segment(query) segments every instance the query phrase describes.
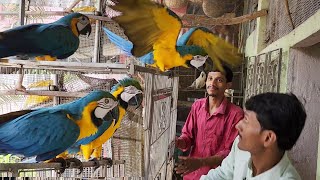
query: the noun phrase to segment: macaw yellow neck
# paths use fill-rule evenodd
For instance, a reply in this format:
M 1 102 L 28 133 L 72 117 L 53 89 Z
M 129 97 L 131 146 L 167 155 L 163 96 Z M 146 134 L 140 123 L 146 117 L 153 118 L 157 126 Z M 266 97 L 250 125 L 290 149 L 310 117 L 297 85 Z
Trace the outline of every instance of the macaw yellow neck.
M 79 35 L 77 28 L 77 26 L 76 26 L 78 22 L 78 19 L 73 18 L 71 21 L 71 29 L 72 31 L 75 35 L 76 36 L 78 37 Z
M 97 102 L 91 102 L 85 107 L 82 113 L 81 119 L 75 121 L 75 123 L 79 126 L 80 130 L 80 134 L 78 138 L 78 140 L 86 137 L 91 136 L 91 135 L 96 133 L 98 129 L 97 128 L 93 123 L 92 121 L 91 114 L 92 112 L 97 106 L 98 105 Z
M 119 107 L 119 118 L 116 124 L 114 122 L 116 121 L 113 121 L 113 122 L 107 130 L 99 137 L 93 141 L 88 144 L 80 146 L 82 154 L 85 159 L 89 159 L 94 150 L 101 147 L 107 140 L 111 138 L 115 131 L 115 130 L 119 128 L 121 124 L 121 122 L 126 112 L 125 109 L 120 106 Z
M 119 128 L 122 120 L 126 112 L 125 109 L 120 106 L 119 107 L 119 118 L 116 124 L 113 123 L 100 137 L 91 142 L 93 149 L 94 148 L 96 148 L 100 146 L 104 143 L 109 139 L 110 139 L 113 134 L 114 134 L 115 130 Z
M 123 107 L 119 106 L 119 118 L 117 122 L 114 126 L 115 129 L 118 129 L 120 127 L 121 123 L 121 122 L 123 118 L 126 113 L 126 111 Z

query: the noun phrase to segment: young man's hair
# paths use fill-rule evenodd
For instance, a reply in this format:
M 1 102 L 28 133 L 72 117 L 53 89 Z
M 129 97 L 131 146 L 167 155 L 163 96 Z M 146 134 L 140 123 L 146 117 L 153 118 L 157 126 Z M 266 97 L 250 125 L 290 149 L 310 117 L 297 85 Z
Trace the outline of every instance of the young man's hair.
M 282 150 L 290 150 L 294 145 L 299 137 L 302 130 L 305 124 L 306 116 L 305 110 L 302 104 L 294 94 L 268 93 L 264 93 L 252 97 L 246 101 L 245 106 L 246 109 L 255 112 L 258 120 L 263 130 L 272 130 L 276 134 L 278 147 Z
M 225 72 L 222 72 L 218 69 L 213 70 L 212 72 L 220 72 L 224 74 L 226 78 L 227 82 L 232 82 L 233 78 L 233 72 L 232 71 L 228 66 L 224 65 L 222 66 L 224 71 Z

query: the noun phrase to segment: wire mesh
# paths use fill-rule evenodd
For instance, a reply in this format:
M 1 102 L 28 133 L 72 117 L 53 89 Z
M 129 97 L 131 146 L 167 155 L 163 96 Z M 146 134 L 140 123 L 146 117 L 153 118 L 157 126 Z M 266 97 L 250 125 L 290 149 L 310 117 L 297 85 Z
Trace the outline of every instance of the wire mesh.
M 143 158 L 144 153 L 143 144 L 143 127 L 142 120 L 143 122 L 141 107 L 133 112 L 132 110 L 129 110 L 124 118 L 121 123 L 121 127 L 116 131 L 112 139 L 112 145 L 113 159 L 118 160 L 125 160 L 126 169 L 126 177 L 142 177 L 143 173 L 144 162 Z
M 293 30 L 287 10 L 285 5 L 285 1 L 270 0 L 268 16 L 267 17 L 267 37 L 265 41 L 268 45 L 291 32 Z M 290 15 L 291 15 L 294 26 L 296 27 L 300 25 L 319 10 L 320 6 L 320 0 L 288 0 L 289 6 Z

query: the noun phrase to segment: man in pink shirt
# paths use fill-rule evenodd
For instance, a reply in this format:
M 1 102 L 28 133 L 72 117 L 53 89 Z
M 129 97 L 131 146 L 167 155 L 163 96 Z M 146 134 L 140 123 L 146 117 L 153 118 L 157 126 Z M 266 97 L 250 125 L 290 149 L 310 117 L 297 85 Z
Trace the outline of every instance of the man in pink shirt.
M 209 72 L 206 82 L 206 89 L 209 97 L 197 100 L 192 106 L 189 114 L 182 131 L 182 135 L 176 139 L 176 147 L 184 151 L 190 150 L 189 157 L 185 157 L 179 156 L 179 160 L 175 169 L 177 174 L 181 174 L 185 180 L 197 180 L 203 175 L 207 174 L 209 170 L 220 165 L 222 161 L 229 153 L 234 140 L 238 133 L 235 126 L 243 117 L 243 112 L 241 108 L 229 102 L 224 94 L 225 90 L 232 86 L 233 73 L 227 66 L 223 66 L 225 72 L 221 72 L 217 70 L 213 72 Z

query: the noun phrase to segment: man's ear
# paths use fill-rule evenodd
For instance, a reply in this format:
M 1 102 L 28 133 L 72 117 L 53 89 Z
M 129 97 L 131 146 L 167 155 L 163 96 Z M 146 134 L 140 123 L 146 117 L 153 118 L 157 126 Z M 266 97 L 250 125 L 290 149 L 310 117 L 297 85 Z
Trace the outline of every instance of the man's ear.
M 276 134 L 271 130 L 264 130 L 263 134 L 264 132 L 263 138 L 264 136 L 264 147 L 268 147 L 272 146 L 276 143 L 277 139 Z
M 226 89 L 230 89 L 232 86 L 232 82 L 227 82 L 226 87 Z

